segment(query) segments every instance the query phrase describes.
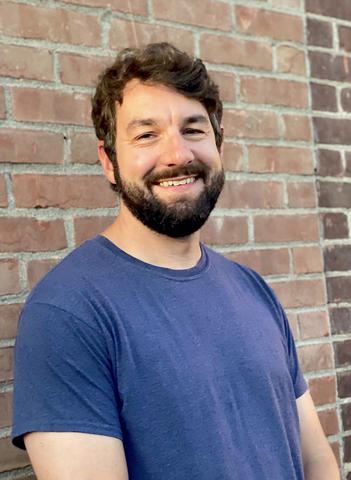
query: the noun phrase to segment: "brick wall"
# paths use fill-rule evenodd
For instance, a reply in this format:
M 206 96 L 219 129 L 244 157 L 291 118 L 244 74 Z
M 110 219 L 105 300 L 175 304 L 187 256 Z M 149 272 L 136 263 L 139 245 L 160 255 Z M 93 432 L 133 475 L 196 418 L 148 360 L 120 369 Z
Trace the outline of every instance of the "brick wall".
M 166 40 L 204 59 L 220 87 L 225 104 L 224 124 L 226 133 L 224 155 L 227 183 L 214 214 L 203 231 L 203 240 L 231 258 L 257 269 L 276 291 L 285 307 L 297 342 L 299 356 L 324 428 L 339 460 L 344 480 L 351 479 L 351 408 L 351 249 L 350 245 L 351 157 L 351 7 L 349 0 L 240 0 L 65 0 L 33 0 L 29 2 L 3 0 L 0 7 L 0 347 L 0 480 L 17 478 L 33 480 L 27 455 L 10 446 L 11 405 L 13 348 L 19 311 L 28 293 L 38 279 L 73 248 L 108 225 L 114 217 L 117 203 L 97 165 L 96 142 L 91 128 L 89 100 L 98 72 L 114 57 L 116 50 L 153 41 Z

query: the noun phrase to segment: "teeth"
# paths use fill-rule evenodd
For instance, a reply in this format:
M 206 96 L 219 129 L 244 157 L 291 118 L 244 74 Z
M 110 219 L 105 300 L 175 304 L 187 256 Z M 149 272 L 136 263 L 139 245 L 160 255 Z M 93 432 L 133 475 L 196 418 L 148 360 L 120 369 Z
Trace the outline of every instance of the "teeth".
M 159 185 L 164 187 L 171 186 L 175 186 L 187 184 L 192 183 L 195 181 L 195 177 L 188 177 L 188 178 L 180 180 L 173 180 L 160 182 L 160 184 Z

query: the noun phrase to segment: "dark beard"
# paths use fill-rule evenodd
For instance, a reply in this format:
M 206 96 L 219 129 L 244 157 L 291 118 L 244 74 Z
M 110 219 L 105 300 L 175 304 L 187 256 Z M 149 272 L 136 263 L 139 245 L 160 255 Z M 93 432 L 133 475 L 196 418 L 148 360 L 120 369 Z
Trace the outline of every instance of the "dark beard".
M 224 171 L 220 170 L 210 179 L 208 169 L 202 166 L 197 165 L 180 168 L 155 175 L 146 175 L 144 181 L 147 188 L 145 190 L 135 184 L 126 182 L 115 174 L 119 192 L 123 201 L 132 214 L 146 226 L 156 232 L 170 237 L 177 238 L 188 236 L 200 229 L 208 218 L 216 203 L 224 184 Z M 152 189 L 154 182 L 161 179 L 184 175 L 190 175 L 193 174 L 199 175 L 204 183 L 204 188 L 197 198 L 193 199 L 180 199 L 174 202 L 168 203 L 161 200 L 153 194 Z

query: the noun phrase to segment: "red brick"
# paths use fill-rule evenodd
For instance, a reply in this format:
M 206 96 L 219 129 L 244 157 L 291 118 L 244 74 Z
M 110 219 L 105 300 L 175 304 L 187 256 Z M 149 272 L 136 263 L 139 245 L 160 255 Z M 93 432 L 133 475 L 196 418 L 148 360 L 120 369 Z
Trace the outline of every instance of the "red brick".
M 282 115 L 283 123 L 283 135 L 286 140 L 291 140 L 293 141 L 297 140 L 306 141 L 310 141 L 312 137 L 311 134 L 311 127 L 310 118 L 305 115 L 301 115 L 285 114 Z
M 179 0 L 176 2 L 170 2 L 167 0 L 152 0 L 153 15 L 157 19 L 165 20 L 204 27 L 229 31 L 232 26 L 230 5 L 226 3 L 214 0 L 193 0 L 190 2 L 186 0 Z
M 248 151 L 249 171 L 265 173 L 285 173 L 308 174 L 312 174 L 314 171 L 314 163 L 311 149 L 305 148 L 274 146 L 248 145 Z
M 346 112 L 351 112 L 351 89 L 349 88 L 343 88 L 341 91 L 341 103 L 342 109 Z
M 102 233 L 115 219 L 115 217 L 109 216 L 100 216 L 98 217 L 77 217 L 73 219 L 74 225 L 75 244 L 78 245 L 98 234 Z
M 325 337 L 329 335 L 329 331 L 327 319 L 327 315 L 325 311 L 312 311 L 310 312 L 304 312 L 299 314 L 298 316 L 300 331 L 300 336 L 302 340 Z
M 2 119 L 6 118 L 6 112 L 5 95 L 5 91 L 3 87 L 1 85 L 0 88 L 0 118 Z
M 289 207 L 294 208 L 312 208 L 316 206 L 315 187 L 314 182 L 288 182 L 287 186 L 288 196 L 288 203 Z
M 351 28 L 346 26 L 339 26 L 338 29 L 339 41 L 339 45 L 341 49 L 343 49 L 348 52 L 351 52 Z
M 295 108 L 308 108 L 308 87 L 306 83 L 280 79 L 248 76 L 242 76 L 240 82 L 241 101 L 257 104 L 265 104 L 287 106 Z
M 30 465 L 30 461 L 26 451 L 17 448 L 12 445 L 10 437 L 0 438 L 0 457 L 2 460 L 0 466 L 0 472 L 3 472 L 11 470 L 16 469 Z
M 266 139 L 279 139 L 279 126 L 277 114 L 273 112 L 246 110 L 230 109 L 225 109 L 223 117 L 224 132 L 227 137 Z
M 278 47 L 277 52 L 278 68 L 278 72 L 285 73 L 289 73 L 300 76 L 306 76 L 306 66 L 305 55 L 304 51 L 297 49 L 297 48 L 285 45 L 283 45 Z
M 280 248 L 278 249 L 264 249 L 230 252 L 225 254 L 226 257 L 239 263 L 248 266 L 262 275 L 272 275 L 287 274 L 290 270 L 288 249 L 284 248 Z
M 318 190 L 319 204 L 321 207 L 334 208 L 351 208 L 351 184 L 344 182 L 337 182 L 319 181 L 318 184 Z
M 327 376 L 325 377 L 321 377 L 309 379 L 309 388 L 315 405 L 317 406 L 336 402 L 336 395 L 335 376 Z
M 299 335 L 298 336 L 297 318 L 297 314 L 292 312 L 286 313 L 289 325 L 289 326 L 293 334 L 294 339 L 295 341 L 297 340 Z
M 6 185 L 5 176 L 2 174 L 0 174 L 0 207 L 6 207 L 8 206 L 7 197 L 7 189 Z
M 274 290 L 285 308 L 296 308 L 312 306 L 313 307 L 321 305 L 324 306 L 326 300 L 324 284 L 322 280 L 318 279 L 311 279 L 307 280 L 297 280 L 286 282 L 275 282 L 269 283 Z
M 7 427 L 11 426 L 12 420 L 12 392 L 7 391 L 5 392 L 0 392 L 0 428 Z
M 326 343 L 318 344 L 297 347 L 298 355 L 301 368 L 304 373 L 312 371 L 315 371 L 331 369 L 333 368 L 333 358 L 331 345 Z
M 308 12 L 326 16 L 329 17 L 340 18 L 338 19 L 344 20 L 351 17 L 351 5 L 349 0 L 339 0 L 336 2 L 332 2 L 329 0 L 306 0 L 306 11 Z
M 47 273 L 58 263 L 59 259 L 41 259 L 39 260 L 33 260 L 28 262 L 27 267 L 27 275 L 28 289 L 32 289 L 41 278 Z
M 63 83 L 72 85 L 95 86 L 97 83 L 98 77 L 103 70 L 108 66 L 113 63 L 113 59 L 109 57 L 86 56 L 77 54 L 63 53 L 59 53 L 58 56 L 59 62 L 60 78 Z
M 201 231 L 201 241 L 206 244 L 216 244 L 218 245 L 233 244 L 237 245 L 247 243 L 248 239 L 248 227 L 247 218 L 243 217 L 220 216 L 211 216 Z
M 351 403 L 347 403 L 342 405 L 341 404 L 342 421 L 344 429 L 344 431 L 346 430 L 350 430 L 351 428 Z
M 292 15 L 276 12 L 251 7 L 237 6 L 235 10 L 237 22 L 237 30 L 240 32 L 256 35 L 264 36 L 280 40 L 285 40 L 297 42 L 303 42 L 303 25 L 302 18 Z
M 95 164 L 99 162 L 98 155 L 97 143 L 97 139 L 94 133 L 86 132 L 73 132 L 71 135 L 71 152 L 70 159 L 71 163 L 78 163 Z
M 133 0 L 132 2 L 129 0 L 61 0 L 66 3 L 71 3 L 79 5 L 103 8 L 107 9 L 108 11 L 111 9 L 123 12 L 141 15 L 147 15 L 148 10 L 147 5 L 147 0 Z
M 16 129 L 5 129 L 0 129 L 0 145 L 1 153 L 0 162 L 13 163 L 42 163 L 59 164 L 63 162 L 64 142 L 63 135 L 58 133 L 43 131 L 36 131 Z
M 336 440 L 335 442 L 329 442 L 337 462 L 337 463 L 340 469 L 341 466 L 340 453 L 340 449 L 339 444 Z M 347 480 L 351 480 L 351 476 L 350 478 L 348 475 Z
M 53 8 L 33 6 L 22 3 L 16 3 L 3 1 L 0 5 L 0 26 L 4 35 L 24 38 L 41 39 L 46 41 L 59 42 L 89 46 L 101 46 L 101 26 L 97 16 L 59 8 L 56 6 Z
M 351 277 L 347 276 L 341 276 L 339 277 L 331 277 L 327 278 L 327 285 L 328 299 L 330 303 L 334 303 L 351 302 Z M 350 360 L 351 363 L 351 357 Z
M 52 52 L 42 49 L 22 46 L 8 45 L 1 44 L 1 50 L 2 60 L 0 64 L 0 75 L 17 78 L 25 78 L 46 81 L 54 81 L 53 62 L 53 57 Z
M 13 107 L 13 119 L 20 121 L 43 122 L 85 125 L 91 125 L 90 110 L 91 112 L 90 95 L 81 93 L 71 92 L 65 92 L 54 90 L 48 90 L 36 88 L 12 87 L 11 92 Z
M 254 234 L 256 242 L 279 242 L 302 241 L 319 241 L 319 228 L 317 215 L 310 214 L 302 215 L 292 214 L 294 215 L 276 215 L 271 214 L 267 215 L 258 215 L 254 217 Z
M 15 338 L 17 329 L 18 318 L 23 304 L 5 304 L 0 306 L 0 338 L 4 339 L 8 339 Z M 1 407 L 0 410 L 1 413 Z
M 347 307 L 338 307 L 334 308 L 329 308 L 330 315 L 332 334 L 335 335 L 351 334 L 351 310 Z
M 270 208 L 283 208 L 283 185 L 281 182 L 273 181 L 256 181 L 232 180 L 226 182 L 223 190 L 220 196 L 217 206 L 221 208 L 259 208 L 263 209 Z
M 115 18 L 111 25 L 109 41 L 109 45 L 111 49 L 120 49 L 130 47 L 140 47 L 138 46 L 154 42 L 170 42 L 180 49 L 192 53 L 194 46 L 193 33 L 189 30 L 167 26 L 148 23 L 137 22 Z
M 351 460 L 351 435 L 350 435 L 343 437 L 344 443 L 344 462 L 345 462 L 349 463 Z M 351 473 L 350 471 L 348 475 L 346 478 L 349 480 L 351 479 Z
M 351 58 L 340 55 L 328 54 L 330 53 L 315 51 L 309 51 L 309 57 L 311 73 L 311 77 L 342 82 L 351 82 Z
M 209 72 L 211 77 L 215 83 L 219 86 L 220 92 L 220 97 L 222 101 L 235 102 L 236 100 L 236 88 L 235 81 L 236 83 L 236 78 L 235 74 L 227 72 L 212 71 Z
M 0 295 L 15 294 L 20 293 L 21 289 L 20 285 L 19 272 L 19 265 L 17 259 L 0 259 Z
M 243 160 L 243 147 L 240 145 L 233 142 L 223 142 L 223 166 L 225 170 L 230 171 L 242 171 L 244 167 Z
M 293 261 L 294 271 L 296 274 L 313 273 L 319 273 L 323 271 L 323 262 L 321 250 L 319 246 L 306 246 L 300 247 L 292 247 Z
M 318 46 L 322 47 L 331 48 L 333 47 L 333 28 L 331 22 L 322 21 L 312 18 L 307 18 L 307 41 L 308 45 Z
M 345 372 L 341 372 L 337 374 L 338 393 L 338 397 L 341 398 L 346 398 L 351 397 L 351 371 L 347 371 Z
M 117 202 L 117 195 L 111 190 L 107 181 L 102 175 L 48 175 L 26 174 L 12 174 L 14 198 L 15 197 L 16 206 L 22 208 L 44 208 L 49 207 L 70 208 L 74 207 L 87 208 L 99 208 L 116 206 Z
M 60 250 L 67 247 L 67 242 L 63 220 L 58 219 L 56 220 L 48 221 L 25 217 L 12 217 L 8 218 L 0 218 L 0 251 L 7 252 L 16 252 L 25 251 L 30 252 L 51 251 Z
M 324 249 L 324 254 L 325 266 L 327 271 L 347 271 L 351 269 L 351 245 L 329 245 Z
M 336 91 L 336 87 L 328 85 L 313 83 L 313 81 L 310 85 L 311 89 L 312 103 L 312 109 L 314 110 L 336 112 L 338 109 L 337 104 Z
M 322 427 L 326 436 L 328 436 L 336 434 L 339 432 L 338 420 L 337 413 L 335 409 L 329 409 L 327 410 L 319 411 L 318 414 Z
M 340 152 L 338 151 L 323 149 L 318 149 L 318 165 L 317 172 L 319 176 L 341 176 L 343 172 L 343 166 Z
M 269 43 L 247 40 L 240 38 L 234 38 L 222 35 L 202 34 L 200 38 L 200 55 L 203 60 L 217 64 L 225 64 L 237 66 L 250 67 L 259 70 L 272 70 L 272 49 Z
M 13 378 L 13 367 L 14 355 L 14 351 L 13 347 L 0 347 L 0 381 L 5 381 L 12 380 Z

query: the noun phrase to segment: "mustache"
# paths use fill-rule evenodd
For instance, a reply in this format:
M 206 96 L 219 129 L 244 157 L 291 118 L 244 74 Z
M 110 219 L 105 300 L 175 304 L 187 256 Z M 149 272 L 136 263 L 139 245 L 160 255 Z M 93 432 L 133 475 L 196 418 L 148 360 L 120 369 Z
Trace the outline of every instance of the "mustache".
M 163 170 L 158 172 L 153 172 L 147 173 L 144 177 L 144 181 L 149 188 L 154 184 L 162 180 L 166 180 L 169 178 L 173 178 L 177 177 L 194 175 L 199 176 L 205 179 L 207 176 L 209 171 L 209 167 L 199 162 L 193 162 L 190 164 L 185 166 L 169 168 Z

